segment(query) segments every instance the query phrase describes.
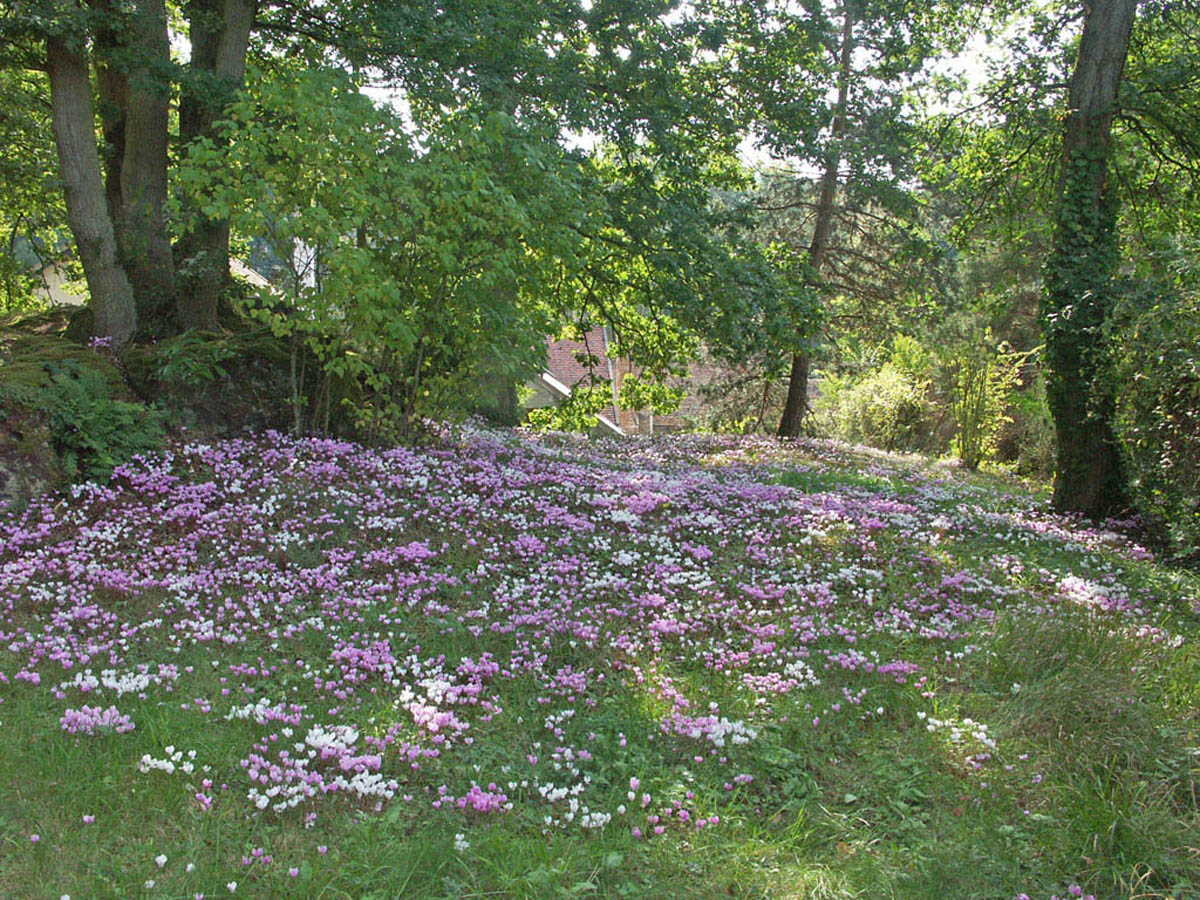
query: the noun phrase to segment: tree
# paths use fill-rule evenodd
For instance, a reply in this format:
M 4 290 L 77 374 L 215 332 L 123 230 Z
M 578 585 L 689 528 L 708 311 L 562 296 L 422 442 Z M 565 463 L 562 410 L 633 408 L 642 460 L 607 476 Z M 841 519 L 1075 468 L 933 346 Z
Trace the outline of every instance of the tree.
M 72 35 L 51 35 L 46 37 L 46 60 L 52 100 L 52 120 L 68 219 L 92 297 L 93 333 L 121 345 L 132 337 L 136 324 L 135 297 L 126 272 L 118 258 L 118 247 L 112 218 L 106 205 L 95 140 L 95 123 L 86 55 Z
M 227 276 L 228 226 L 202 216 L 175 247 L 166 214 L 169 184 L 170 100 L 176 83 L 181 87 L 178 139 L 185 143 L 212 134 L 215 121 L 241 79 L 256 3 L 251 0 L 192 0 L 183 5 L 194 47 L 189 65 L 178 67 L 171 58 L 166 0 L 88 0 L 87 5 L 71 0 L 22 0 L 7 7 L 0 19 L 0 37 L 18 49 L 1 62 L 47 73 L 66 214 L 88 282 L 96 334 L 123 344 L 138 330 L 153 336 L 185 326 L 214 324 L 218 290 Z M 176 265 L 190 277 L 186 286 L 179 282 Z M 97 119 L 101 125 L 102 146 L 94 139 Z M 93 74 L 99 102 L 92 103 Z
M 1111 177 L 1112 129 L 1137 4 L 1136 0 L 1094 0 L 1087 10 L 1069 91 L 1069 110 L 1064 124 L 1055 235 L 1046 270 L 1042 319 L 1046 345 L 1047 395 L 1057 434 L 1058 451 L 1053 504 L 1057 510 L 1099 517 L 1119 512 L 1127 503 L 1119 446 L 1113 428 L 1115 398 L 1112 387 L 1105 384 L 1102 329 L 1113 308 L 1119 254 L 1118 199 Z
M 179 120 L 179 142 L 185 147 L 200 139 L 217 140 L 216 122 L 231 102 L 243 79 L 250 36 L 259 0 L 191 0 L 187 5 L 191 48 L 190 76 L 182 84 Z M 180 327 L 212 327 L 215 323 L 220 294 L 228 279 L 230 225 L 227 219 L 206 215 L 201 202 L 188 230 L 177 240 L 176 252 L 182 262 L 183 278 L 177 298 L 176 313 Z
M 216 301 L 226 277 L 229 225 L 200 187 L 169 222 L 164 210 L 176 172 L 167 151 L 173 139 L 181 148 L 222 139 L 216 124 L 234 97 L 248 54 L 264 63 L 289 58 L 316 67 L 330 63 L 351 73 L 369 73 L 403 97 L 419 129 L 432 130 L 445 116 L 496 111 L 541 129 L 541 139 L 556 144 L 586 129 L 599 137 L 625 172 L 610 195 L 598 187 L 611 216 L 624 217 L 630 229 L 668 214 L 680 220 L 706 205 L 739 138 L 739 120 L 727 98 L 722 29 L 713 9 L 685 10 L 671 0 L 557 0 L 553 3 L 513 0 L 487 5 L 457 0 L 256 3 L 252 0 L 190 0 L 168 8 L 164 0 L 21 0 L 0 12 L 0 36 L 22 44 L 28 66 L 58 68 L 64 127 L 61 151 L 71 168 L 70 220 L 86 250 L 97 328 L 125 341 L 131 332 L 130 293 L 139 332 L 148 336 L 215 322 Z M 166 13 L 179 10 L 188 24 L 192 52 L 184 65 L 171 60 Z M 101 102 L 90 108 L 77 88 L 90 70 L 95 76 Z M 171 133 L 168 99 L 179 90 L 178 133 Z M 88 117 L 101 123 L 103 146 L 88 140 Z M 102 168 L 99 180 L 93 173 L 92 155 Z
M 836 80 L 836 94 L 830 127 L 831 142 L 826 152 L 825 166 L 819 182 L 819 190 L 811 239 L 808 246 L 806 263 L 819 278 L 823 268 L 834 222 L 834 203 L 838 187 L 842 150 L 840 144 L 847 130 L 847 110 L 854 49 L 854 11 L 849 3 L 844 3 L 841 11 L 842 21 Z M 808 405 L 808 387 L 811 355 L 806 349 L 793 353 L 785 403 L 777 433 L 783 437 L 799 437 Z
M 901 221 L 915 209 L 906 186 L 912 179 L 918 132 L 909 99 L 914 85 L 931 79 L 924 67 L 939 53 L 960 45 L 971 21 L 978 20 L 986 4 L 915 3 L 908 0 L 842 0 L 836 4 L 817 2 L 769 7 L 768 22 L 758 23 L 745 39 L 747 76 L 744 88 L 760 111 L 755 124 L 761 145 L 777 157 L 790 160 L 802 170 L 817 171 L 814 197 L 799 200 L 811 213 L 807 239 L 799 246 L 817 288 L 829 288 L 831 266 L 839 250 L 836 236 L 856 215 L 869 214 Z M 787 397 L 778 430 L 779 436 L 797 436 L 807 411 L 807 384 L 816 335 L 798 334 L 797 350 L 792 354 Z

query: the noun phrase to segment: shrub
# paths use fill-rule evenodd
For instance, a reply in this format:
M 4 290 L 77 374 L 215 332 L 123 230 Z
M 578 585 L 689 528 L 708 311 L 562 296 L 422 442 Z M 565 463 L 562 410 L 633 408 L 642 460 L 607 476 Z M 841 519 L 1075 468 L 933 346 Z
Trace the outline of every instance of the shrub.
M 1117 432 L 1124 451 L 1131 494 L 1140 512 L 1181 557 L 1200 558 L 1200 292 L 1174 290 L 1147 297 L 1145 291 L 1127 293 L 1118 307 L 1111 334 L 1113 345 L 1113 375 L 1117 389 Z
M 1009 406 L 1009 421 L 1003 426 L 999 440 L 1001 446 L 1000 459 L 1015 462 L 1015 469 L 1019 474 L 1047 482 L 1053 477 L 1056 457 L 1056 434 L 1046 398 L 1044 379 L 1038 374 L 1027 387 L 1012 394 Z
M 258 236 L 282 266 L 273 284 L 251 290 L 236 310 L 267 329 L 288 348 L 286 396 L 294 432 L 327 432 L 345 415 L 358 438 L 383 444 L 405 437 L 426 418 L 461 418 L 481 406 L 512 407 L 507 386 L 537 372 L 545 351 L 546 311 L 531 299 L 543 284 L 556 283 L 562 274 L 553 259 L 563 231 L 552 226 L 563 214 L 578 215 L 579 194 L 573 184 L 556 181 L 551 174 L 571 161 L 514 118 L 498 113 L 449 116 L 417 141 L 391 111 L 374 105 L 345 73 L 316 69 L 255 74 L 228 110 L 220 141 L 194 141 L 179 171 L 183 196 L 204 202 L 181 206 L 180 215 L 207 202 L 210 215 L 228 216 L 237 231 Z M 292 139 L 282 144 L 263 123 L 281 118 L 293 123 Z M 515 409 L 496 409 L 501 415 L 515 416 Z M 193 365 L 191 353 L 175 361 Z
M 157 348 L 156 375 L 159 382 L 175 383 L 191 387 L 200 387 L 209 385 L 228 376 L 226 363 L 238 355 L 228 341 L 217 339 L 206 339 L 206 335 L 190 330 L 171 339 L 161 342 Z
M 53 447 L 69 479 L 106 481 L 116 466 L 138 454 L 160 448 L 165 437 L 164 418 L 160 411 L 142 404 L 118 399 L 105 392 L 106 383 L 102 377 L 72 360 L 48 367 L 46 386 L 42 389 L 41 400 L 47 413 Z
M 979 338 L 965 342 L 951 352 L 945 362 L 950 379 L 950 410 L 956 426 L 955 449 L 965 468 L 975 470 L 984 461 L 992 457 L 1001 427 L 1008 421 L 1009 399 L 1018 383 L 1021 369 L 1029 354 L 1014 353 L 1005 344 L 995 345 L 989 331 Z
M 899 369 L 889 362 L 878 369 L 856 380 L 829 377 L 822 380 L 822 393 L 817 403 L 818 414 L 839 438 L 852 442 L 863 443 L 889 450 L 916 451 L 928 448 L 933 431 L 933 408 L 928 398 L 928 384 Z

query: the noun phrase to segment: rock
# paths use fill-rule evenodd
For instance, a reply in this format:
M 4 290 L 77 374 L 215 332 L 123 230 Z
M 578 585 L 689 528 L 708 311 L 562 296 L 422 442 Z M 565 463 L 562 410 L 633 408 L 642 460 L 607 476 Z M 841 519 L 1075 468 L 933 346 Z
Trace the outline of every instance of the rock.
M 45 415 L 8 406 L 0 409 L 0 509 L 21 510 L 38 494 L 62 485 L 64 481 L 64 474 L 52 447 L 50 430 Z

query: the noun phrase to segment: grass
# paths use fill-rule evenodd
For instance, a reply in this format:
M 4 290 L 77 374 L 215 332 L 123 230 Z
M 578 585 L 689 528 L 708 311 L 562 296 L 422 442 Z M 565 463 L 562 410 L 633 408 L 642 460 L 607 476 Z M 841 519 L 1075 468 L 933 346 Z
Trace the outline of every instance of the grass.
M 1161 565 L 1123 537 L 1051 518 L 1023 486 L 917 460 L 813 442 L 794 447 L 756 439 L 688 438 L 621 444 L 464 433 L 431 452 L 383 455 L 344 445 L 273 438 L 175 452 L 119 471 L 109 491 L 50 499 L 0 523 L 0 864 L 0 896 L 19 898 L 484 898 L 963 898 L 1066 897 L 1071 884 L 1098 898 L 1200 897 L 1198 579 Z M 342 786 L 285 809 L 255 807 L 251 770 L 287 765 L 318 727 L 353 726 L 352 756 L 397 787 L 386 797 Z M 116 707 L 136 725 L 129 733 L 66 734 L 59 718 L 84 704 Z M 85 671 L 156 672 L 133 690 L 59 686 Z M 438 796 L 466 796 L 472 787 L 505 799 L 483 811 Z M 139 769 L 144 754 L 164 760 L 179 752 L 174 772 Z M 309 768 L 331 786 L 338 765 L 316 757 Z M 264 698 L 288 722 L 245 711 Z M 435 730 L 430 714 L 454 716 Z

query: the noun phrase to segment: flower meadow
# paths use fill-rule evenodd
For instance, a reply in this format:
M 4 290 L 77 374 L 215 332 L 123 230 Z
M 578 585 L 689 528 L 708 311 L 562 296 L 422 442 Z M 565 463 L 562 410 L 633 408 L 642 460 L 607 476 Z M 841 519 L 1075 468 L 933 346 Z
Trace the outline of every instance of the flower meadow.
M 1163 564 L 1116 522 L 1102 528 L 1049 516 L 1037 491 L 925 460 L 821 442 L 706 436 L 598 441 L 464 427 L 444 430 L 425 447 L 382 449 L 274 434 L 207 445 L 188 443 L 120 467 L 107 484 L 85 484 L 0 517 L 0 897 L 911 897 L 1198 896 L 1197 579 Z

